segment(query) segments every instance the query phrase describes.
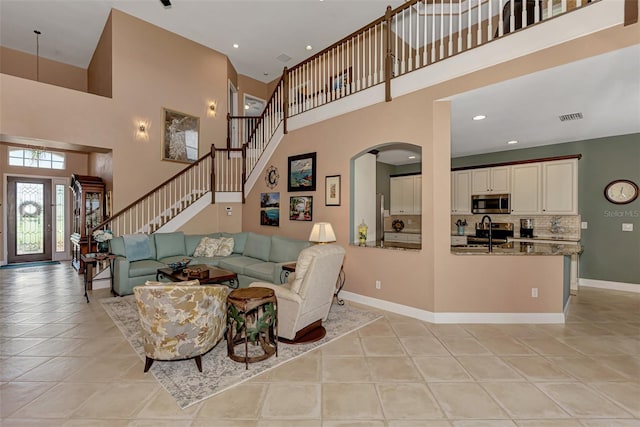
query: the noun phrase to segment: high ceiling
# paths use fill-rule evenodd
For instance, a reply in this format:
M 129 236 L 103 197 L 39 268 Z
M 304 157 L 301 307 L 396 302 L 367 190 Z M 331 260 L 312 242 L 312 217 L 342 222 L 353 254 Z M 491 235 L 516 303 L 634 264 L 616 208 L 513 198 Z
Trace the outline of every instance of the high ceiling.
M 384 14 L 387 5 L 398 7 L 404 0 L 172 0 L 173 6 L 165 9 L 159 0 L 0 0 L 0 45 L 34 54 L 36 50 L 36 29 L 40 31 L 39 50 L 41 56 L 85 68 L 90 60 L 111 8 L 115 8 L 219 51 L 228 56 L 238 72 L 264 82 L 270 81 L 281 75 L 284 66 L 293 66 Z M 640 46 L 632 47 L 458 95 L 452 98 L 452 156 L 456 157 L 623 134 L 640 132 Z M 408 154 L 404 151 L 383 153 L 390 163 L 407 163 Z M 557 116 L 582 112 L 583 120 L 561 122 Z M 473 122 L 472 117 L 479 114 L 487 116 L 485 120 Z M 506 141 L 515 139 L 520 143 L 506 146 Z M 292 58 L 284 62 L 279 58 L 283 56 Z

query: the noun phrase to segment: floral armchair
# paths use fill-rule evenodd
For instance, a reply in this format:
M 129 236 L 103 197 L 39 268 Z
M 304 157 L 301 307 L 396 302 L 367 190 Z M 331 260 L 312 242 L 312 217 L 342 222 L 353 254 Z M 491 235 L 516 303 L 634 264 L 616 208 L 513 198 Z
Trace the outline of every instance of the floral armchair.
M 151 282 L 133 289 L 140 317 L 144 347 L 146 357 L 144 371 L 148 371 L 155 360 L 177 360 L 194 358 L 199 371 L 202 372 L 201 356 L 210 350 L 223 338 L 226 325 L 226 299 L 229 289 L 225 286 L 204 286 L 196 280 L 187 282 L 167 283 Z

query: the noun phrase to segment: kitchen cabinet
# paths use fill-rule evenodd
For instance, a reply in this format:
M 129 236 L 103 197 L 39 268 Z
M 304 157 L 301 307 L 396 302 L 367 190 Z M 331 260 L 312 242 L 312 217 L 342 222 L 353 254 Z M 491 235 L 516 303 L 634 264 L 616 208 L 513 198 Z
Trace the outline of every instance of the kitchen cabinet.
M 578 166 L 577 159 L 569 159 L 544 162 L 542 164 L 542 213 L 556 215 L 576 215 L 578 212 L 578 188 L 577 184 L 578 174 Z
M 461 171 L 455 171 L 451 173 L 451 212 L 457 214 L 471 214 L 471 170 L 463 170 Z
M 537 214 L 541 213 L 541 163 L 529 163 L 527 164 L 515 165 L 511 167 L 511 213 L 519 215 L 522 214 Z
M 390 213 L 393 215 L 410 215 L 421 214 L 421 175 L 408 175 L 410 176 L 390 177 Z
M 472 169 L 472 194 L 491 194 L 510 193 L 510 174 L 511 168 L 508 166 L 502 166 L 500 167 L 496 167 L 476 169 Z

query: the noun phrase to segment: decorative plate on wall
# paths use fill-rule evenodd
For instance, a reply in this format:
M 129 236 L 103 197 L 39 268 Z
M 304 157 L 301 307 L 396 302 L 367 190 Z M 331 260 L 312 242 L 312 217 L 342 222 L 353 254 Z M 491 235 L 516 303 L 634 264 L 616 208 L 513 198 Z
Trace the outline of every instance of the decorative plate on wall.
M 265 173 L 265 181 L 267 186 L 272 189 L 276 187 L 278 183 L 279 177 L 278 169 L 272 165 L 268 168 L 267 169 Z

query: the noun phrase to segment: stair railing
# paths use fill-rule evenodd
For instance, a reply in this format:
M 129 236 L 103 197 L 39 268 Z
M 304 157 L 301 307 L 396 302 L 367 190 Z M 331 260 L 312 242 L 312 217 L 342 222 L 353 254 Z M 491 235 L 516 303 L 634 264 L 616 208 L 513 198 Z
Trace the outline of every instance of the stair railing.
M 140 233 L 151 234 L 207 193 L 213 188 L 213 162 L 215 147 L 211 146 L 213 151 L 205 155 L 172 177 L 162 183 L 110 217 L 92 229 L 90 236 L 90 247 L 93 247 L 92 240 L 93 233 L 97 230 L 111 230 L 114 236 Z

